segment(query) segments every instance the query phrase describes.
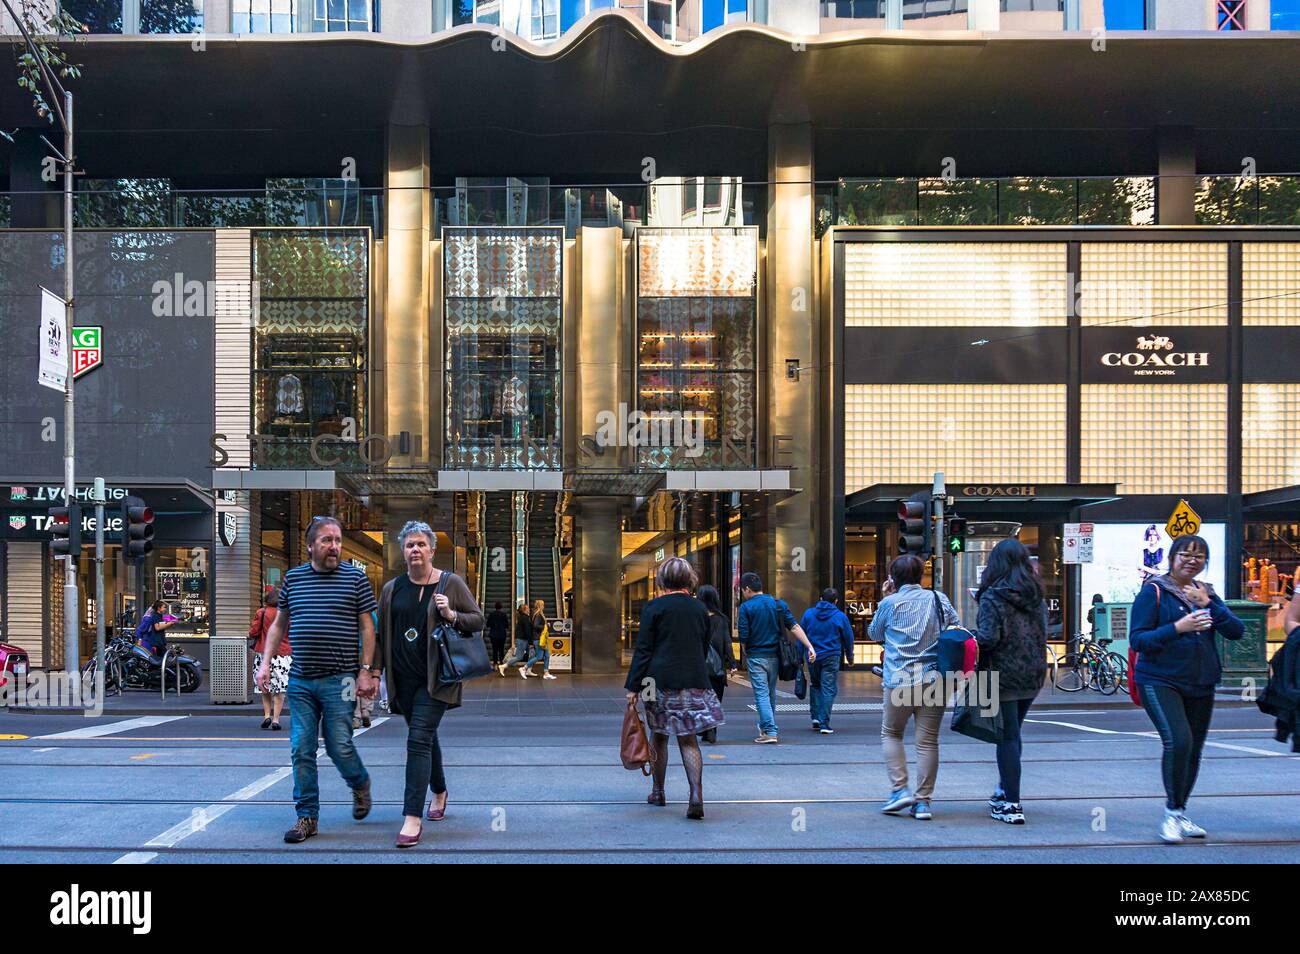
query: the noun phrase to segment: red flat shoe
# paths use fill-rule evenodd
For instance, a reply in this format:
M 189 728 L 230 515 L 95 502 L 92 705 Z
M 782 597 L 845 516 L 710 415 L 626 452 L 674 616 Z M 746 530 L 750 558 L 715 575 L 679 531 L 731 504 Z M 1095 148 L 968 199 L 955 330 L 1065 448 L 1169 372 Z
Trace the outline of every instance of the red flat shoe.
M 433 821 L 439 821 L 444 819 L 447 801 L 445 800 L 441 809 L 436 808 L 436 798 L 430 802 L 430 806 L 426 816 L 427 819 Z
M 415 847 L 420 841 L 422 831 L 417 831 L 416 835 L 404 835 L 400 833 L 397 835 L 395 844 L 398 849 Z

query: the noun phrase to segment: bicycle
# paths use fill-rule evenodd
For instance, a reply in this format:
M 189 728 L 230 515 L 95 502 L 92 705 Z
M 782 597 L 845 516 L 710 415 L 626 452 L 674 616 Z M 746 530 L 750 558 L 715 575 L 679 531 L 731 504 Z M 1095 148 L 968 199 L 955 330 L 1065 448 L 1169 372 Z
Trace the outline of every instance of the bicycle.
M 1091 689 L 1106 695 L 1114 694 L 1121 686 L 1120 672 L 1110 657 L 1118 657 L 1117 653 L 1108 653 L 1102 646 L 1090 639 L 1080 636 L 1076 638 L 1077 648 L 1066 655 L 1056 668 L 1053 687 L 1065 692 L 1074 692 Z

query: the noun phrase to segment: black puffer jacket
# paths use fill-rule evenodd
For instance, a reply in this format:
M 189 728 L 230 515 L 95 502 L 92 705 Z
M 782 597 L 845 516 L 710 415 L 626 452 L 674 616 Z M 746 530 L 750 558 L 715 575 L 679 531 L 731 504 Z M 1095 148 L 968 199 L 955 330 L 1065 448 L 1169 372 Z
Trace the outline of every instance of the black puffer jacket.
M 1027 601 L 1023 595 L 1006 587 L 996 586 L 983 593 L 979 600 L 976 637 L 980 652 L 978 669 L 998 671 L 998 690 L 1003 699 L 1035 698 L 1045 679 L 1046 607 L 1042 600 Z

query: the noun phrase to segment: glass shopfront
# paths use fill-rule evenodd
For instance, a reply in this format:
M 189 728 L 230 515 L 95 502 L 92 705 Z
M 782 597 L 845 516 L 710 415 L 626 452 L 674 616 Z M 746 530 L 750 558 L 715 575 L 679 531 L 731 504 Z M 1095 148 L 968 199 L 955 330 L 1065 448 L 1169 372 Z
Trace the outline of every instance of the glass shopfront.
M 1284 619 L 1287 606 L 1294 594 L 1297 576 L 1300 572 L 1300 523 L 1246 523 L 1241 572 L 1241 597 L 1269 605 L 1267 638 L 1270 643 L 1278 644 L 1285 641 Z
M 551 228 L 448 228 L 444 230 L 446 452 L 449 465 L 466 469 L 509 469 L 558 468 L 561 462 L 563 230 Z
M 366 399 L 369 311 L 369 234 L 363 230 L 266 230 L 253 233 L 253 274 L 255 282 L 255 421 L 267 467 L 311 467 L 310 444 L 316 436 L 344 436 L 359 440 L 367 434 Z

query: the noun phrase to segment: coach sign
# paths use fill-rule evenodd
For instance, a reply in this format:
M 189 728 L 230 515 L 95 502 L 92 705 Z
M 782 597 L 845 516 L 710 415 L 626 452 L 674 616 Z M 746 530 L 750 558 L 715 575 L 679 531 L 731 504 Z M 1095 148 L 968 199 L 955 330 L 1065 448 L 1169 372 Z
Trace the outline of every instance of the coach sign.
M 1087 327 L 1082 330 L 1084 360 L 1082 378 L 1085 383 L 1225 383 L 1227 379 L 1227 327 L 1134 328 L 1128 327 Z

